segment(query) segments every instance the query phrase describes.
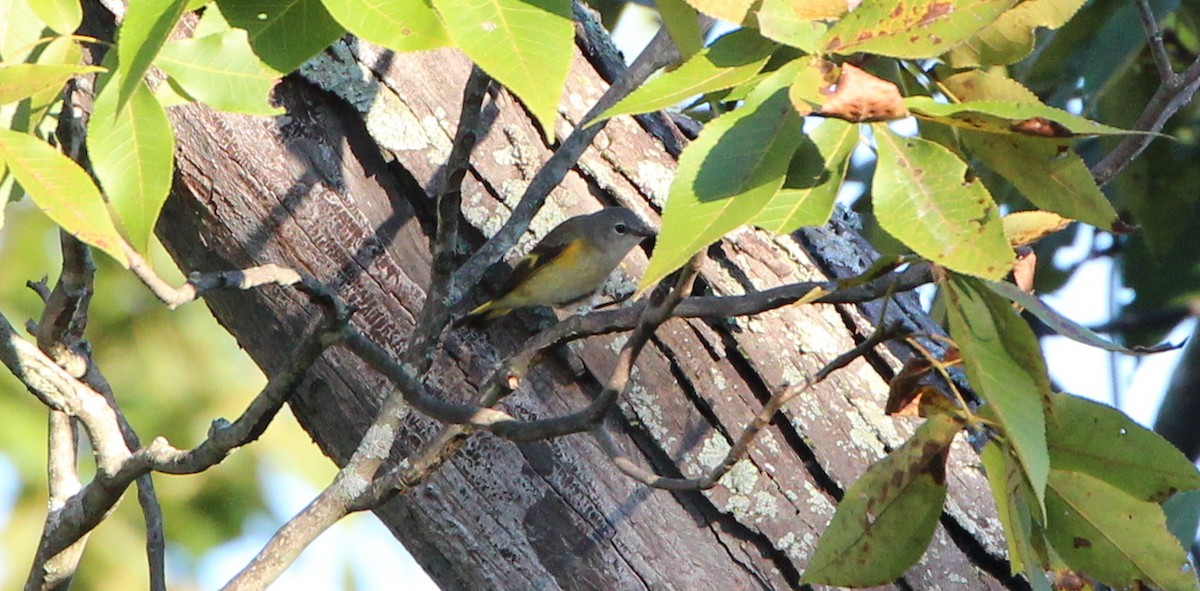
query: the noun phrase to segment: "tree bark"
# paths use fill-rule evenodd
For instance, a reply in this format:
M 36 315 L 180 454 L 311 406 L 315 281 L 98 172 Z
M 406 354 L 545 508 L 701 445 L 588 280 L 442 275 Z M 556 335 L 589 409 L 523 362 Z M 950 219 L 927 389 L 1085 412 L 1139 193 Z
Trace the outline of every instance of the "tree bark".
M 749 457 L 718 487 L 700 494 L 650 490 L 621 474 L 586 434 L 520 445 L 480 434 L 423 486 L 375 511 L 443 589 L 793 589 L 844 488 L 914 429 L 914 421 L 883 416 L 882 409 L 897 351 L 882 350 L 873 358 L 856 362 L 790 405 L 758 439 Z M 220 114 L 196 105 L 171 109 L 179 140 L 177 180 L 157 233 L 187 272 L 239 268 L 271 262 L 298 268 L 334 286 L 357 310 L 354 323 L 396 353 L 402 349 L 428 288 L 435 191 L 453 133 L 470 62 L 453 50 L 394 55 L 361 42 L 340 43 L 284 81 L 275 95 L 288 114 L 272 119 Z M 805 305 L 723 322 L 669 320 L 640 358 L 632 387 L 608 423 L 625 452 L 667 475 L 699 476 L 715 460 L 773 391 L 801 381 L 870 332 L 878 306 Z M 892 587 L 898 589 L 997 589 L 1021 585 L 1009 576 L 1001 530 L 974 453 L 960 440 L 952 450 L 948 510 L 925 558 Z M 630 118 L 612 121 L 534 221 L 538 236 L 564 218 L 605 204 L 624 204 L 656 220 L 676 164 L 662 144 Z M 701 277 L 713 293 L 730 294 L 857 272 L 874 256 L 849 224 L 842 222 L 791 237 L 744 230 L 717 246 Z M 520 105 L 507 92 L 495 91 L 485 102 L 484 123 L 463 192 L 469 247 L 496 229 L 550 150 Z M 292 403 L 294 413 L 324 452 L 341 465 L 352 453 L 390 386 L 348 353 L 337 348 L 326 353 Z M 592 338 L 544 361 L 503 405 L 516 416 L 531 418 L 560 414 L 584 405 L 606 379 L 623 336 Z M 280 367 L 297 334 L 317 314 L 292 292 L 268 287 L 251 293 L 215 293 L 206 299 L 217 317 L 268 374 Z M 496 361 L 519 346 L 536 316 L 520 314 L 483 330 L 450 331 L 426 381 L 447 398 L 468 401 Z M 577 53 L 556 130 L 561 139 L 607 86 L 590 57 Z M 408 416 L 394 452 L 409 454 L 438 430 L 439 424 L 414 412 Z M 888 316 L 924 323 L 913 297 L 904 295 Z M 647 259 L 637 250 L 625 269 L 636 277 Z

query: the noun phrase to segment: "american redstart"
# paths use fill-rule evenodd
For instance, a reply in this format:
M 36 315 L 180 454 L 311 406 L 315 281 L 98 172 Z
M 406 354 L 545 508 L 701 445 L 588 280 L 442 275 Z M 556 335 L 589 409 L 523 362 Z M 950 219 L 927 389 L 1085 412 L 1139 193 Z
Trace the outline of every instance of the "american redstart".
M 656 233 L 630 210 L 622 207 L 612 207 L 566 220 L 552 230 L 518 263 L 497 297 L 477 307 L 455 324 L 479 323 L 493 320 L 517 308 L 535 306 L 559 306 L 580 301 L 597 290 L 631 249 L 647 237 Z

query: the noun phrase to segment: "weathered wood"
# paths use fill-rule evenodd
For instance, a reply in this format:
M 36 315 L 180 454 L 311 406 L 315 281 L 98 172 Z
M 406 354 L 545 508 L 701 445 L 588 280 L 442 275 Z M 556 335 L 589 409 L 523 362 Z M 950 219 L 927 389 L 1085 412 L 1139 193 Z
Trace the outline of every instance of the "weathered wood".
M 426 485 L 376 512 L 445 589 L 791 589 L 834 509 L 837 492 L 912 430 L 911 421 L 882 416 L 886 385 L 877 368 L 898 363 L 886 350 L 873 364 L 860 360 L 789 406 L 783 419 L 763 433 L 750 456 L 711 492 L 674 494 L 646 489 L 619 473 L 585 435 L 519 445 L 479 434 Z M 429 275 L 432 199 L 453 133 L 468 62 L 453 50 L 396 55 L 362 44 L 340 44 L 279 86 L 276 97 L 289 113 L 274 120 L 218 114 L 196 106 L 171 110 L 179 138 L 178 181 L 159 228 L 160 237 L 187 270 L 211 270 L 273 262 L 296 267 L 332 284 L 359 309 L 354 321 L 379 342 L 399 352 L 423 301 Z M 624 450 L 667 474 L 698 475 L 714 462 L 772 391 L 802 380 L 870 331 L 870 320 L 857 307 L 799 306 L 725 323 L 671 320 L 640 359 L 633 386 L 610 422 Z M 671 154 L 629 118 L 612 122 L 552 197 L 533 227 L 538 237 L 564 217 L 596 208 L 598 195 L 656 219 L 675 165 Z M 955 445 L 948 526 L 961 538 L 961 548 L 944 528 L 898 589 L 998 589 L 1010 584 L 994 512 L 973 455 Z M 849 228 L 842 225 L 798 239 L 740 231 L 703 270 L 704 282 L 716 293 L 733 293 L 863 268 L 870 255 Z M 549 151 L 519 105 L 505 92 L 496 92 L 486 102 L 484 125 L 464 188 L 464 218 L 484 235 L 493 233 Z M 353 450 L 389 386 L 354 358 L 339 350 L 328 352 L 292 405 L 296 415 L 325 452 L 340 465 Z M 623 336 L 591 339 L 540 365 L 504 407 L 519 417 L 545 417 L 583 406 L 605 378 Z M 288 353 L 288 345 L 315 313 L 286 290 L 267 289 L 247 294 L 216 294 L 208 299 L 216 315 L 269 374 Z M 529 334 L 520 315 L 481 332 L 464 329 L 450 333 L 427 382 L 448 397 L 466 401 L 496 360 Z M 577 54 L 557 131 L 562 138 L 605 87 L 590 63 Z M 407 418 L 396 452 L 409 453 L 436 431 L 438 424 L 414 413 Z M 635 275 L 645 266 L 645 254 L 636 250 L 625 269 Z M 628 280 L 609 284 L 609 293 L 629 291 Z

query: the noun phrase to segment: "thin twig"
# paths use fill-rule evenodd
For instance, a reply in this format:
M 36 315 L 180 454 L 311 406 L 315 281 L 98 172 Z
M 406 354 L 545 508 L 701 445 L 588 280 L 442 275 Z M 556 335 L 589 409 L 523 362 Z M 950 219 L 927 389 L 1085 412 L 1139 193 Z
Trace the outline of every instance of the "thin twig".
M 1091 173 L 1099 185 L 1104 185 L 1136 158 L 1155 138 L 1154 134 L 1160 132 L 1168 119 L 1184 106 L 1190 102 L 1200 85 L 1200 59 L 1196 59 L 1182 74 L 1175 74 L 1170 82 L 1163 82 L 1148 102 L 1132 129 L 1151 133 L 1125 136 L 1116 147 L 1099 162 L 1091 168 Z
M 656 488 L 676 491 L 705 490 L 713 487 L 740 461 L 748 454 L 750 446 L 759 434 L 785 405 L 797 396 L 824 380 L 834 372 L 845 367 L 855 360 L 871 351 L 875 346 L 897 336 L 894 326 L 884 330 L 882 325 L 865 340 L 832 360 L 802 384 L 787 387 L 771 397 L 754 417 L 731 447 L 723 460 L 704 476 L 690 479 L 665 477 L 640 466 L 621 451 L 603 424 L 596 424 L 590 432 L 604 452 L 622 472 L 641 483 Z
M 156 297 L 171 309 L 196 300 L 210 291 L 227 289 L 248 290 L 264 285 L 271 284 L 282 286 L 290 286 L 302 282 L 302 276 L 293 270 L 273 264 L 269 264 L 242 270 L 192 274 L 183 286 L 177 288 L 164 281 L 143 258 L 127 244 L 123 244 L 125 252 L 129 260 L 131 271 L 147 286 Z
M 1173 84 L 1177 75 L 1172 69 L 1169 56 L 1164 45 L 1163 35 L 1148 0 L 1135 0 L 1134 3 L 1138 10 L 1142 25 L 1146 35 L 1152 56 L 1159 73 L 1161 82 L 1165 84 Z

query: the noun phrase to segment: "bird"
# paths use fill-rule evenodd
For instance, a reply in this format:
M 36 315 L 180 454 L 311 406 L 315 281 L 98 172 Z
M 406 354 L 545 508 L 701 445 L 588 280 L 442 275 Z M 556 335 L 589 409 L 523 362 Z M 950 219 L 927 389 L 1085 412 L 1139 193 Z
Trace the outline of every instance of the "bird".
M 520 260 L 496 297 L 476 307 L 456 323 L 458 327 L 464 324 L 478 325 L 489 322 L 518 308 L 537 306 L 560 306 L 577 302 L 596 292 L 629 251 L 655 232 L 632 211 L 623 207 L 608 207 L 593 213 L 576 216 L 564 221 L 548 233 L 527 255 Z

